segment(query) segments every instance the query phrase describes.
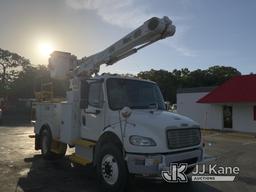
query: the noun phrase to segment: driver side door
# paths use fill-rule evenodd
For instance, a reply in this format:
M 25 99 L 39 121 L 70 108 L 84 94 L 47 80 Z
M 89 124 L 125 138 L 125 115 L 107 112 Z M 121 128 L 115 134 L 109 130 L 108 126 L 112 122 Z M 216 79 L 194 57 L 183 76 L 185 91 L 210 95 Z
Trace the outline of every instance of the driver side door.
M 93 140 L 97 140 L 100 134 L 100 133 L 104 126 L 104 109 L 103 111 L 104 105 L 103 82 L 102 81 L 94 81 L 89 83 L 88 88 L 88 104 L 86 108 L 82 109 L 81 116 L 81 137 L 85 139 Z

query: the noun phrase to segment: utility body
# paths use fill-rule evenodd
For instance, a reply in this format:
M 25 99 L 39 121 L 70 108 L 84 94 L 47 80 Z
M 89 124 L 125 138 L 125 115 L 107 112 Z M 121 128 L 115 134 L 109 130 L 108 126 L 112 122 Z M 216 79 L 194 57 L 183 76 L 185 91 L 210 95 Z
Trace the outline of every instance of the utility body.
M 169 170 L 170 163 L 187 163 L 191 169 L 203 159 L 203 149 L 199 124 L 190 119 L 178 114 L 167 111 L 160 89 L 155 82 L 125 76 L 105 74 L 97 75 L 101 64 L 111 65 L 120 60 L 157 41 L 174 35 L 175 27 L 168 17 L 160 18 L 152 17 L 141 26 L 103 51 L 91 56 L 78 60 L 75 56 L 65 52 L 53 52 L 49 61 L 49 68 L 53 79 L 70 79 L 70 86 L 65 101 L 58 101 L 50 99 L 36 103 L 35 142 L 35 148 L 42 151 L 43 156 L 48 159 L 55 159 L 65 156 L 67 145 L 75 148 L 75 153 L 69 157 L 74 162 L 84 165 L 91 164 L 96 168 L 102 189 L 109 191 L 120 191 L 124 190 L 131 175 L 152 176 L 160 176 L 162 170 Z

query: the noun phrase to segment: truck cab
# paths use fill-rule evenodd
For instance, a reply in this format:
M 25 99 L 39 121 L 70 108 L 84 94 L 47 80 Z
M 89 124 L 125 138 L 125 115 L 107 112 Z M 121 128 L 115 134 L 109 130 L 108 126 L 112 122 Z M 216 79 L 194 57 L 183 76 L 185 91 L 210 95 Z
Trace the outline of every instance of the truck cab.
M 85 109 L 81 113 L 81 118 L 86 120 L 82 121 L 81 130 L 81 136 L 84 138 L 97 141 L 104 132 L 110 132 L 116 135 L 123 144 L 123 147 L 128 156 L 142 156 L 141 159 L 149 155 L 160 154 L 165 154 L 183 151 L 191 151 L 195 154 L 186 159 L 191 160 L 190 165 L 192 162 L 196 163 L 202 159 L 201 138 L 199 125 L 189 118 L 167 111 L 164 102 L 160 89 L 155 82 L 140 79 L 117 76 L 106 75 L 93 80 L 88 85 L 88 102 Z M 128 162 L 129 167 L 132 168 L 133 164 Z M 135 168 L 138 173 L 140 169 Z M 167 165 L 171 162 L 167 160 Z M 131 162 L 137 162 L 132 160 Z
M 81 84 L 86 87 L 88 95 L 81 95 L 82 100 L 87 102 L 80 105 L 81 111 L 81 136 L 86 139 L 97 141 L 102 133 L 109 131 L 114 133 L 124 144 L 124 148 L 126 152 L 137 153 L 167 153 L 171 151 L 180 151 L 182 148 L 186 150 L 190 148 L 194 149 L 200 147 L 201 141 L 199 126 L 196 122 L 186 117 L 167 111 L 165 105 L 161 92 L 157 84 L 151 81 L 114 75 L 104 75 L 87 81 L 87 85 Z M 172 136 L 171 131 L 175 135 L 184 137 L 185 141 L 178 138 L 171 142 L 169 140 Z M 130 113 L 128 117 L 123 117 L 127 109 Z M 186 133 L 181 132 L 186 130 Z

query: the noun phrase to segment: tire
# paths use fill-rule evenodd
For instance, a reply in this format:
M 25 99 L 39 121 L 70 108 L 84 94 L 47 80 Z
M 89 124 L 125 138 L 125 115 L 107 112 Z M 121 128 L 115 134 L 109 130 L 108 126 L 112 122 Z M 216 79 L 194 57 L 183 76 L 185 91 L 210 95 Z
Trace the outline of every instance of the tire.
M 50 160 L 54 160 L 59 159 L 65 156 L 66 151 L 67 147 L 66 144 L 62 144 L 62 149 L 60 154 L 55 153 L 51 151 L 52 139 L 52 135 L 50 130 L 48 129 L 50 128 L 44 128 L 41 133 L 40 138 L 41 136 L 41 153 L 45 159 Z
M 107 192 L 120 192 L 124 191 L 127 185 L 129 176 L 126 164 L 122 153 L 120 149 L 115 146 L 111 144 L 105 144 L 100 151 L 98 160 L 97 165 L 97 174 L 98 180 L 100 183 L 101 190 Z

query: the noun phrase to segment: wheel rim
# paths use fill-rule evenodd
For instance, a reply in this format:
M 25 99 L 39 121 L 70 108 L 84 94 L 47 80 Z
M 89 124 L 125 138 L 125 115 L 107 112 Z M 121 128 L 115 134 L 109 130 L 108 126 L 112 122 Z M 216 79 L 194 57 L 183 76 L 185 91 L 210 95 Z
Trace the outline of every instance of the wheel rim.
M 49 140 L 46 134 L 43 134 L 42 141 L 42 150 L 43 154 L 46 154 L 48 151 L 48 146 Z
M 118 179 L 119 170 L 118 165 L 116 160 L 112 155 L 108 154 L 104 156 L 102 160 L 101 167 L 102 172 L 102 176 L 106 183 L 112 185 L 116 183 Z

